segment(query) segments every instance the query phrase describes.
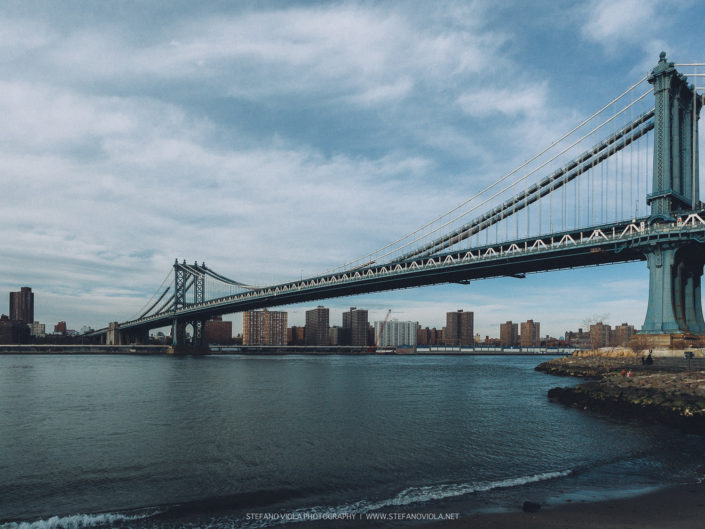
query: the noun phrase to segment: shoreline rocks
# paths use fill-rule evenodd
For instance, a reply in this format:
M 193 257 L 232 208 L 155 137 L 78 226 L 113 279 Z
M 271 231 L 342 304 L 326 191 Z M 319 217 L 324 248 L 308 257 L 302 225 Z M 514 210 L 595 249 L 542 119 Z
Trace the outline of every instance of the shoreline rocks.
M 569 357 L 558 358 L 544 362 L 536 367 L 535 370 L 549 374 L 560 376 L 567 376 L 591 378 L 600 378 L 608 373 L 617 372 L 621 372 L 623 369 L 635 371 L 639 371 L 667 369 L 666 366 L 643 365 L 640 357 L 633 356 L 629 357 L 583 356 L 571 356 Z
M 571 407 L 595 411 L 621 418 L 636 419 L 669 424 L 693 433 L 705 434 L 705 371 L 686 371 L 681 363 L 675 362 L 671 365 L 642 365 L 640 358 L 600 358 L 595 356 L 587 358 L 567 357 L 546 362 L 536 367 L 538 371 L 556 375 L 584 377 L 594 379 L 573 387 L 555 387 L 548 392 L 549 399 Z M 630 370 L 632 377 L 625 376 Z

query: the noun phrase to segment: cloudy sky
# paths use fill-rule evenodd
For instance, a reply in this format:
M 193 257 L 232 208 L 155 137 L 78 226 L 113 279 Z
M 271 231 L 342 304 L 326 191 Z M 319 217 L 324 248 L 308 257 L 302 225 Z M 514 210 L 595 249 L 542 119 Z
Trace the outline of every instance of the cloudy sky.
M 253 284 L 269 284 L 314 275 L 381 246 L 447 210 L 546 145 L 652 70 L 662 49 L 676 62 L 703 62 L 702 13 L 697 0 L 483 1 L 206 2 L 173 0 L 133 2 L 0 0 L 0 216 L 3 228 L 0 246 L 0 292 L 33 287 L 36 319 L 51 325 L 63 319 L 73 328 L 132 318 L 160 284 L 175 258 L 202 261 L 225 276 Z M 341 309 L 353 305 L 370 309 L 371 319 L 381 319 L 390 307 L 397 318 L 442 327 L 446 310 L 474 310 L 477 332 L 497 336 L 500 321 L 541 320 L 543 334 L 561 335 L 594 315 L 606 315 L 609 323 L 643 323 L 648 276 L 644 262 L 450 286 L 429 287 L 329 301 L 332 323 L 339 323 Z M 290 324 L 302 324 L 306 305 L 288 307 Z

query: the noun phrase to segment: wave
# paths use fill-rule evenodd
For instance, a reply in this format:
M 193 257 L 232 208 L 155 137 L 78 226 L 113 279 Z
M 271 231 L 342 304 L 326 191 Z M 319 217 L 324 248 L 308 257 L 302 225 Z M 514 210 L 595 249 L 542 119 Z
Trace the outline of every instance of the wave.
M 0 524 L 0 529 L 79 529 L 102 526 L 145 519 L 160 514 L 160 511 L 137 514 L 99 513 L 101 514 L 77 514 L 60 517 L 55 516 L 44 520 L 16 522 L 9 522 Z
M 363 500 L 353 503 L 336 506 L 320 506 L 297 509 L 288 513 L 282 513 L 268 518 L 246 523 L 242 526 L 251 529 L 266 527 L 293 522 L 317 520 L 329 520 L 348 516 L 364 514 L 388 507 L 399 507 L 417 503 L 441 500 L 473 493 L 489 491 L 499 489 L 517 487 L 533 483 L 555 479 L 573 474 L 574 470 L 562 470 L 542 473 L 494 481 L 442 484 L 418 487 L 410 487 L 400 492 L 394 497 L 375 501 Z
M 296 509 L 289 512 L 278 513 L 259 519 L 238 519 L 238 526 L 244 529 L 257 529 L 301 521 L 334 520 L 345 516 L 360 515 L 390 507 L 401 507 L 416 503 L 436 501 L 469 494 L 507 488 L 518 487 L 533 483 L 555 479 L 573 474 L 575 470 L 562 470 L 485 482 L 451 483 L 406 488 L 393 497 L 377 500 L 363 500 L 335 506 L 318 506 Z M 132 522 L 154 517 L 161 519 L 161 515 L 167 516 L 170 520 L 163 520 L 165 527 L 171 527 L 173 522 L 185 516 L 191 516 L 233 507 L 234 496 L 197 501 L 192 503 L 172 505 L 165 509 L 126 513 L 77 514 L 62 517 L 54 516 L 45 520 L 0 523 L 0 529 L 80 529 L 96 527 L 125 526 Z M 223 517 L 210 517 L 209 527 L 233 527 L 233 519 L 226 515 Z M 290 499 L 295 495 L 274 491 L 261 505 L 270 505 L 277 500 Z M 237 495 L 239 508 L 249 503 L 245 495 Z
M 440 500 L 461 495 L 498 489 L 515 487 L 538 482 L 545 481 L 567 476 L 574 472 L 571 470 L 563 470 L 543 473 L 495 481 L 475 483 L 445 484 L 430 486 L 408 488 L 401 492 L 394 498 L 385 502 L 383 506 L 403 506 L 412 503 L 434 500 Z

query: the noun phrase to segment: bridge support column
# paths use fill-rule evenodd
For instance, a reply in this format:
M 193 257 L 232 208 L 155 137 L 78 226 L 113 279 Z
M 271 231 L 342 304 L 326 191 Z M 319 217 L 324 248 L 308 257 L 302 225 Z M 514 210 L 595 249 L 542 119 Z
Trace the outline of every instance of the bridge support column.
M 178 345 L 180 346 L 185 344 L 185 335 L 186 323 L 179 320 L 175 318 L 172 324 L 172 345 Z
M 110 322 L 106 335 L 106 339 L 105 341 L 106 345 L 122 345 L 122 335 L 120 331 L 118 322 Z
M 674 309 L 673 282 L 673 272 L 675 256 L 675 248 L 668 248 L 656 247 L 647 256 L 647 263 L 650 275 L 649 290 L 649 297 L 646 317 L 641 332 L 651 334 L 675 333 L 679 331 L 679 326 Z
M 207 344 L 206 334 L 205 327 L 205 320 L 200 320 L 192 322 L 193 331 L 194 329 L 193 344 L 195 346 L 202 346 Z
M 669 245 L 662 245 L 650 249 L 646 255 L 650 275 L 648 307 L 644 324 L 640 332 L 646 334 L 679 334 L 684 333 L 705 334 L 705 322 L 703 318 L 700 283 L 703 271 L 703 252 L 695 246 L 680 247 Z
M 705 263 L 705 251 L 699 244 L 683 248 L 679 253 L 681 259 L 685 265 L 683 275 L 683 297 L 682 304 L 688 331 L 697 334 L 705 334 L 705 321 L 703 317 L 701 293 L 701 284 L 703 272 L 703 267 Z

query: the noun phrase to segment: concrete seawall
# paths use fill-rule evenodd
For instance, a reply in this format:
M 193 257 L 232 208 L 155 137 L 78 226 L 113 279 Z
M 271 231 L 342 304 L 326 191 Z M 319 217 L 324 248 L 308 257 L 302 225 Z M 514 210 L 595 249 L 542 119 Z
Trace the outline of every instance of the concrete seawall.
M 169 354 L 171 346 L 161 345 L 66 345 L 41 344 L 35 344 L 31 345 L 0 345 L 0 354 L 99 354 L 122 354 L 145 355 L 154 355 Z
M 564 351 L 539 348 L 518 349 L 484 348 L 441 348 L 409 350 L 396 350 L 392 348 L 381 348 L 373 352 L 366 348 L 343 346 L 223 346 L 200 347 L 161 345 L 98 345 L 92 344 L 82 345 L 32 344 L 30 345 L 0 345 L 0 354 L 97 354 L 174 355 L 234 354 L 257 355 L 351 355 L 442 356 L 471 356 L 475 355 L 504 356 L 549 356 L 570 354 Z

